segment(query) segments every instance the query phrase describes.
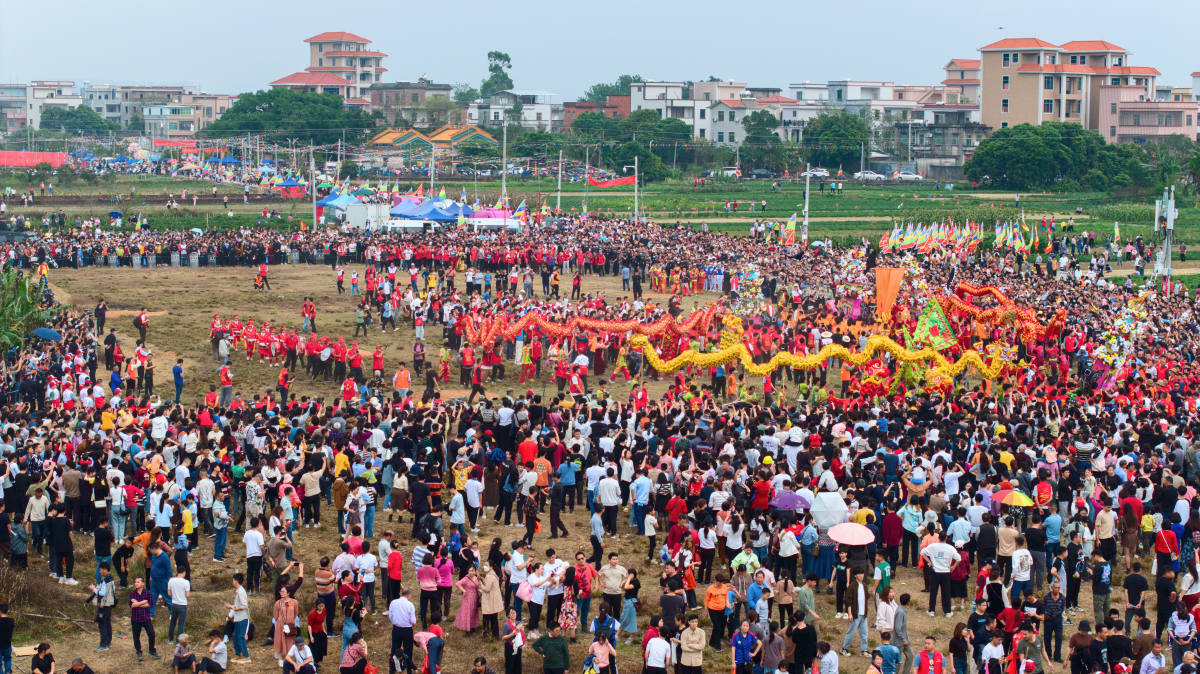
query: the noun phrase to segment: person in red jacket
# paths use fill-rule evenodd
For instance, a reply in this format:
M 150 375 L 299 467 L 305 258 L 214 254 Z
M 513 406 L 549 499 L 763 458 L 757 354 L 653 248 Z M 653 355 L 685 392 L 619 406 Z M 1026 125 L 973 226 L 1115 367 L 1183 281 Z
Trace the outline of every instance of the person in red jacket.
M 887 553 L 888 562 L 895 570 L 899 557 L 899 551 L 903 541 L 903 520 L 897 513 L 897 507 L 895 503 L 889 503 L 887 514 L 883 517 L 880 527 L 880 535 L 883 548 Z
M 478 392 L 486 401 L 486 392 L 484 386 L 486 376 L 484 373 L 482 363 L 477 361 L 470 372 L 471 382 L 471 390 L 466 404 L 470 405 Z
M 268 266 L 264 263 L 259 265 L 259 269 L 258 273 L 262 280 L 263 284 L 267 290 L 271 289 L 268 279 Z

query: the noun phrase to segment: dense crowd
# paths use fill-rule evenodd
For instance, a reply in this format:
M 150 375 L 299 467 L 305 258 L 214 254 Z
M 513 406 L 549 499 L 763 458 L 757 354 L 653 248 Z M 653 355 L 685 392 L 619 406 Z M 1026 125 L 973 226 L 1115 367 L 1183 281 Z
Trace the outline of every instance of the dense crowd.
M 343 287 L 345 263 L 370 266 L 355 321 L 366 328 L 371 310 L 432 341 L 419 340 L 386 386 L 382 353 L 372 354 L 374 382 L 335 336 L 316 340 L 316 308 L 305 302 L 301 335 L 285 335 L 264 361 L 294 368 L 300 355 L 314 380 L 331 369 L 341 395 L 315 398 L 288 394 L 234 397 L 228 363 L 232 349 L 261 347 L 262 331 L 216 316 L 211 334 L 222 386 L 192 404 L 164 401 L 146 391 L 154 331 L 145 317 L 124 369 L 104 334 L 104 310 L 54 317 L 62 342 L 31 341 L 5 359 L 3 547 L 12 564 L 33 570 L 44 558 L 60 583 L 89 586 L 104 650 L 112 647 L 113 614 L 129 615 L 135 653 L 155 656 L 156 610 L 164 607 L 174 667 L 217 673 L 249 659 L 251 633 L 264 634 L 281 668 L 306 674 L 331 657 L 344 674 L 372 667 L 441 667 L 449 628 L 502 641 L 506 674 L 517 674 L 528 659 L 552 674 L 583 667 L 581 652 L 599 672 L 614 672 L 618 651 L 636 648 L 648 674 L 698 674 L 715 650 L 728 652 L 738 671 L 836 672 L 856 646 L 871 674 L 1043 672 L 1066 660 L 1074 674 L 1167 671 L 1194 674 L 1200 521 L 1194 508 L 1198 403 L 1195 306 L 1180 287 L 1143 297 L 1130 283 L 1110 282 L 1104 258 L 1041 269 L 1007 254 L 949 252 L 923 258 L 831 245 L 809 248 L 651 225 L 569 222 L 561 227 L 500 236 L 235 233 L 194 236 L 145 233 L 105 242 L 63 236 L 45 246 L 222 245 L 231 242 L 318 250 Z M 1037 340 L 1006 324 L 982 325 L 954 312 L 948 317 L 959 339 L 947 358 L 979 343 L 1016 345 L 1019 356 L 994 383 L 963 375 L 950 393 L 927 393 L 892 357 L 881 356 L 898 383 L 884 397 L 859 394 L 862 370 L 832 358 L 812 370 L 752 376 L 739 363 L 658 373 L 622 334 L 529 330 L 481 345 L 472 338 L 500 316 L 511 322 L 533 310 L 560 324 L 574 317 L 651 323 L 667 315 L 683 320 L 713 291 L 744 321 L 740 339 L 759 363 L 780 352 L 811 354 L 834 342 L 860 349 L 872 332 L 913 328 L 928 298 L 964 282 L 995 286 L 1048 323 L 1051 308 L 1067 308 L 1066 325 Z M 227 619 L 198 641 L 186 632 L 194 555 L 226 561 L 230 532 L 240 535 Z M 904 266 L 910 273 L 885 329 L 875 322 L 873 266 Z M 659 355 L 718 349 L 722 324 L 715 322 L 653 339 Z M 336 526 L 341 544 L 333 559 L 305 550 L 310 529 Z M 523 386 L 488 396 L 488 385 L 510 386 L 519 369 L 521 382 L 549 369 L 559 387 L 549 396 Z M 605 273 L 630 281 L 629 296 L 606 297 L 584 285 Z M 369 646 L 363 636 L 368 614 L 387 612 L 391 640 Z M 845 521 L 866 527 L 870 545 L 838 545 L 831 530 Z M 954 626 L 947 644 L 942 630 L 910 628 L 911 612 L 922 609 Z M 96 569 L 75 573 L 74 546 L 85 536 L 95 548 Z M 614 552 L 616 537 L 633 537 L 654 569 Z M 443 398 L 439 387 L 456 371 L 470 398 Z M 817 638 L 820 620 L 846 628 L 841 646 Z M 591 544 L 579 550 L 554 543 L 584 526 Z M 664 306 L 641 299 L 641 284 L 674 292 Z M 49 674 L 53 649 L 42 645 L 32 671 Z M 671 379 L 667 393 L 652 398 L 643 377 Z M 923 587 L 928 599 L 896 587 L 897 574 Z M 414 395 L 406 364 L 427 381 L 424 395 Z M 833 594 L 834 615 L 819 615 L 819 592 Z M 568 299 L 553 283 L 569 276 L 580 291 Z M 1092 377 L 1102 360 L 1111 367 L 1111 382 Z M 619 373 L 640 383 L 609 388 Z M 441 338 L 424 334 L 425 323 L 443 327 Z M 300 594 L 307 574 L 317 594 Z

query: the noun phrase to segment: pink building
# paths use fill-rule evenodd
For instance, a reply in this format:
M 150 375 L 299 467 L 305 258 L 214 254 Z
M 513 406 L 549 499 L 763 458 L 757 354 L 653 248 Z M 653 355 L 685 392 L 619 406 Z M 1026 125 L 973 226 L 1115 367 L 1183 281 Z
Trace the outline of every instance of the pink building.
M 1147 98 L 1145 86 L 1131 85 L 1099 85 L 1099 129 L 1108 143 L 1132 143 L 1143 145 L 1149 142 L 1158 142 L 1169 135 L 1182 134 L 1191 139 L 1197 139 L 1197 126 L 1200 122 L 1200 103 L 1193 101 L 1160 101 Z

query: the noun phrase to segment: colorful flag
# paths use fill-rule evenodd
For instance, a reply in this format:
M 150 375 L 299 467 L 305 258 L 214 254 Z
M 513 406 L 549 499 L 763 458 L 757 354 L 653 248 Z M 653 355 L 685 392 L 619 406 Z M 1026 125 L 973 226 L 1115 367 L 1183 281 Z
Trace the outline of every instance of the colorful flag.
M 839 163 L 839 169 L 838 167 L 837 177 L 843 177 L 844 173 L 843 172 L 842 164 Z
M 935 298 L 927 302 L 914 333 L 914 340 L 918 343 L 927 343 L 938 352 L 950 347 L 957 343 L 953 330 L 939 302 Z
M 467 221 L 465 216 L 461 212 L 458 216 L 458 230 L 460 231 L 466 229 L 467 225 Z
M 797 223 L 797 213 L 793 213 L 788 222 L 785 228 L 786 235 L 785 240 L 786 244 L 791 245 L 795 243 L 795 235 Z
M 460 202 L 464 204 L 466 203 L 467 199 L 466 191 L 464 186 L 460 198 Z
M 445 200 L 446 198 L 446 193 L 444 185 L 440 190 L 438 197 L 439 200 Z
M 1121 239 L 1119 223 L 1120 222 L 1114 221 L 1114 243 L 1119 242 Z
M 588 218 L 588 210 L 587 206 L 586 201 L 583 201 L 582 204 L 581 221 L 586 222 Z

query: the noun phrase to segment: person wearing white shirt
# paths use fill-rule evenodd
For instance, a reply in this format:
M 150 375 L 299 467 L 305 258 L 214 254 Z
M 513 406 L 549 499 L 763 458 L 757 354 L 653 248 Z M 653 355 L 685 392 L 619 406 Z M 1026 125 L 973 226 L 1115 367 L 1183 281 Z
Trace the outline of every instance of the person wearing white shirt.
M 469 524 L 473 532 L 479 532 L 478 523 L 478 519 L 482 508 L 481 495 L 484 490 L 484 486 L 473 472 L 465 484 L 464 491 L 466 499 L 466 506 Z M 536 485 L 536 474 L 532 470 L 530 473 L 534 475 L 534 480 Z
M 921 552 L 921 556 L 925 558 L 931 565 L 931 585 L 928 615 L 933 616 L 939 590 L 942 590 L 942 604 L 943 612 L 947 618 L 951 617 L 951 599 L 950 595 L 951 579 L 951 570 L 961 561 L 957 549 L 953 546 L 946 543 L 946 533 L 939 533 L 939 542 L 931 543 Z
M 360 604 L 365 608 L 369 602 L 372 615 L 377 613 L 375 602 L 374 589 L 378 564 L 378 558 L 371 551 L 371 542 L 363 541 L 362 546 L 363 553 L 356 558 L 355 567 L 358 571 L 360 580 L 363 584 L 360 594 Z
M 669 643 L 660 637 L 656 637 L 649 640 L 644 653 L 644 659 L 647 670 L 650 674 L 665 674 L 671 661 L 671 647 Z
M 293 645 L 287 653 L 283 670 L 284 674 L 315 674 L 315 670 L 311 648 L 306 644 L 303 637 L 297 637 Z
M 606 477 L 600 480 L 597 487 L 597 497 L 599 504 L 603 509 L 603 521 L 610 536 L 617 536 L 616 528 L 617 514 L 621 501 L 621 494 L 620 485 L 615 476 L 616 470 L 610 466 L 606 471 Z

